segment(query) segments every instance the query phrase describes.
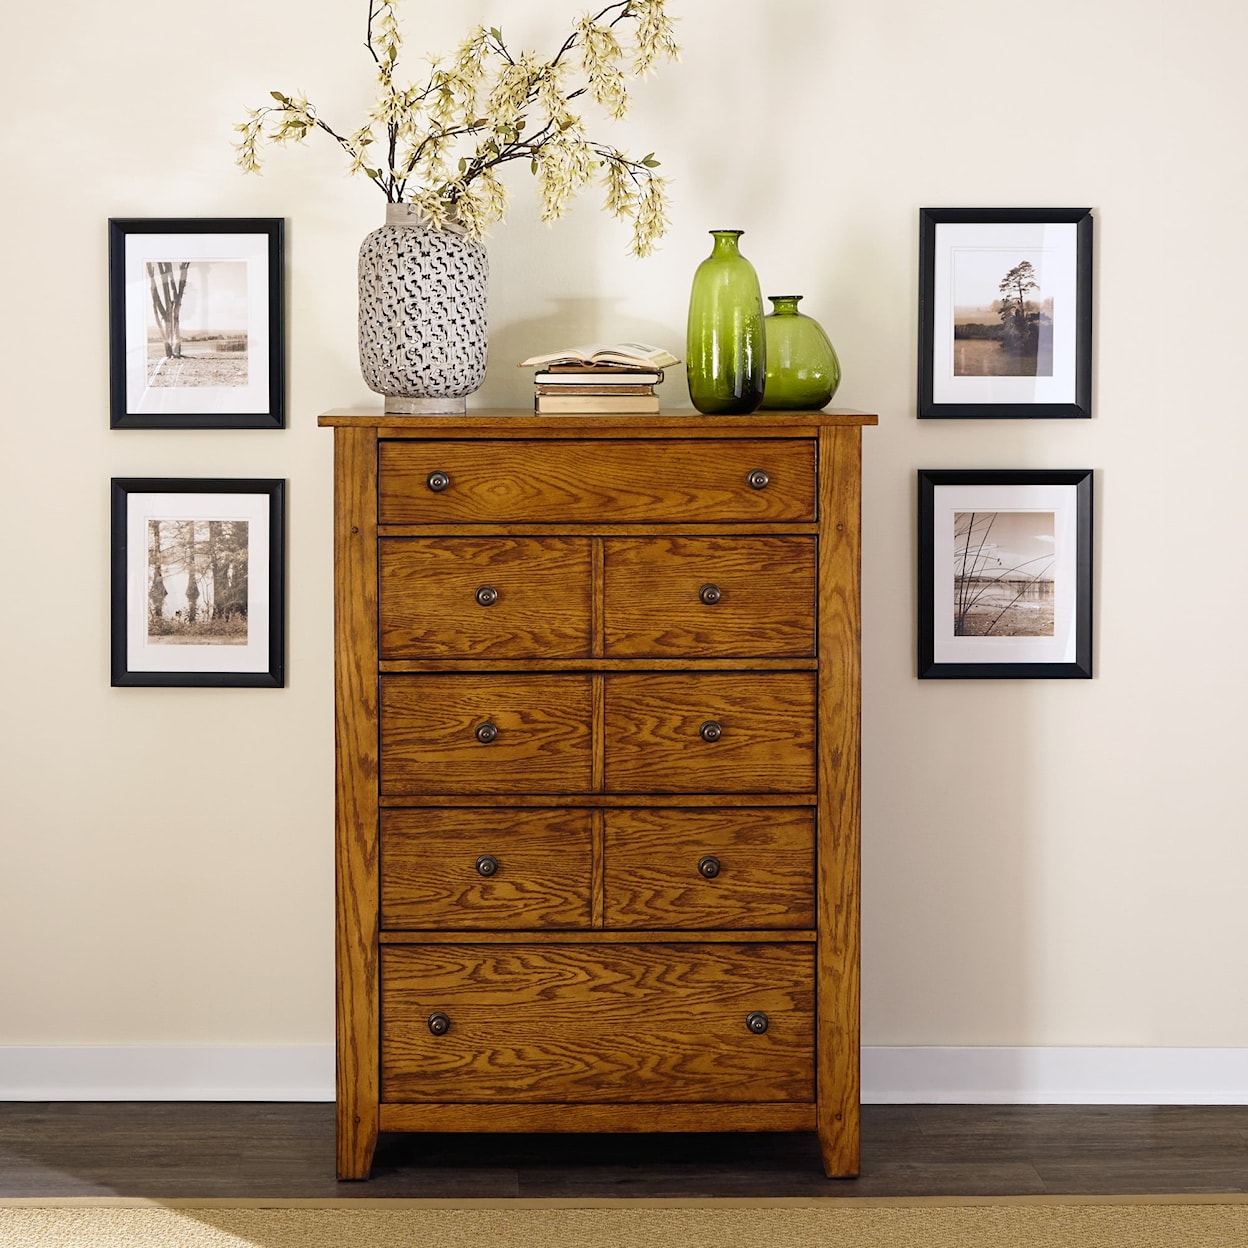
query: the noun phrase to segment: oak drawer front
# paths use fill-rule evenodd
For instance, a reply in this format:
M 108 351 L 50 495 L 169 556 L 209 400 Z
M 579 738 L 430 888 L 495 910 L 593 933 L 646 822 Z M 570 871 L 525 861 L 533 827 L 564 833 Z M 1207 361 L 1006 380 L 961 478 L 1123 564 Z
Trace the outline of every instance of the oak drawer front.
M 661 809 L 610 809 L 605 812 L 604 862 L 606 923 L 609 928 L 767 930 L 814 928 L 815 833 L 813 808 L 778 807 L 703 810 Z
M 816 782 L 815 745 L 816 678 L 814 672 L 778 672 L 774 673 L 610 674 L 605 679 L 605 776 L 607 792 L 757 792 L 814 793 Z
M 659 521 L 702 522 L 812 521 L 815 517 L 816 481 L 815 441 L 809 439 L 623 440 L 516 440 L 488 441 L 387 440 L 380 443 L 379 518 L 382 524 L 465 522 L 608 523 Z
M 589 540 L 568 538 L 447 538 L 390 538 L 379 542 L 380 653 L 382 658 L 423 657 L 441 658 L 582 657 L 590 655 L 592 565 Z
M 815 655 L 816 545 L 814 537 L 664 537 L 606 540 L 604 605 L 605 653 L 608 657 L 803 657 Z
M 381 811 L 381 927 L 410 930 L 531 930 L 590 926 L 591 816 L 587 810 L 520 809 L 494 808 L 394 809 Z
M 380 680 L 380 787 L 383 795 L 548 793 L 588 791 L 591 780 L 591 677 L 575 675 L 431 675 L 383 675 Z
M 382 1099 L 387 1101 L 542 1102 L 811 1102 L 814 1098 L 814 953 L 811 944 L 716 944 L 696 945 L 472 945 L 386 946 L 381 949 Z M 766 1015 L 765 1032 L 752 1030 L 746 1018 L 758 1012 Z

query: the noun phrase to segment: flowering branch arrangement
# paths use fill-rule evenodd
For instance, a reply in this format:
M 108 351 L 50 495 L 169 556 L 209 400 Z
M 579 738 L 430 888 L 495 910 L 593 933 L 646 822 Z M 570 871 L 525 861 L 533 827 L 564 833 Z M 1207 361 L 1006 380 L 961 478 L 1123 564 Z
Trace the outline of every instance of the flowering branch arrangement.
M 402 86 L 395 75 L 402 41 L 396 15 L 398 0 L 369 0 L 366 45 L 376 68 L 380 92 L 364 127 L 348 133 L 331 127 L 304 96 L 270 92 L 276 104 L 252 110 L 238 127 L 237 162 L 246 172 L 259 172 L 258 146 L 265 141 L 281 144 L 304 141 L 315 129 L 325 132 L 349 155 L 351 173 L 362 173 L 383 190 L 388 202 L 411 202 L 434 229 L 454 220 L 475 238 L 505 215 L 507 193 L 497 173 L 509 161 L 526 160 L 540 187 L 543 221 L 558 219 L 579 191 L 598 177 L 605 188 L 605 209 L 631 225 L 633 254 L 648 255 L 667 227 L 665 188 L 653 153 L 634 160 L 615 147 L 587 137 L 577 101 L 593 101 L 615 119 L 624 116 L 628 106 L 627 77 L 647 75 L 659 58 L 676 59 L 678 50 L 663 0 L 618 0 L 578 20 L 552 58 L 543 61 L 531 52 L 512 53 L 498 28 L 472 30 L 452 57 L 435 59 L 425 82 Z

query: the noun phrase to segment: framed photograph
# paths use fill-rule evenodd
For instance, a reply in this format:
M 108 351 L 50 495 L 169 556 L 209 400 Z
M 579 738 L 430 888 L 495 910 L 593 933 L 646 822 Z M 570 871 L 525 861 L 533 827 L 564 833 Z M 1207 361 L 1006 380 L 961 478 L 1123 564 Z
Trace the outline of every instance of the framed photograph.
M 1092 678 L 1092 545 L 1093 471 L 1081 470 L 919 470 L 918 477 L 918 674 L 920 678 Z
M 920 210 L 919 345 L 918 412 L 919 418 L 1088 418 L 1091 414 L 1092 314 L 1092 217 L 1090 209 L 925 209 Z
M 109 219 L 110 408 L 112 428 L 284 428 L 285 421 L 283 282 L 283 220 L 265 218 Z
M 280 687 L 284 686 L 284 481 L 259 479 L 112 479 L 111 658 L 112 686 L 237 686 Z

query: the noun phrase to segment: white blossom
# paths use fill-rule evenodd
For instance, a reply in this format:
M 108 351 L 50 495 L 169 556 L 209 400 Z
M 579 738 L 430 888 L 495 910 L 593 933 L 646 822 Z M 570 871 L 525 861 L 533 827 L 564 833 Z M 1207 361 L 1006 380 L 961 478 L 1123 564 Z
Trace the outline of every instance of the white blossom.
M 579 18 L 553 56 L 543 61 L 534 51 L 512 52 L 498 28 L 473 27 L 450 57 L 430 56 L 426 78 L 404 84 L 398 77 L 402 40 L 397 13 L 400 0 L 368 0 L 368 46 L 379 89 L 364 126 L 342 133 L 326 122 L 302 94 L 271 93 L 275 103 L 250 111 L 236 127 L 236 161 L 245 172 L 260 172 L 258 148 L 263 143 L 303 142 L 314 129 L 324 132 L 344 149 L 350 173 L 362 173 L 379 186 L 390 202 L 412 202 L 433 226 L 454 220 L 476 238 L 506 214 L 507 194 L 499 176 L 502 166 L 519 159 L 527 163 L 538 178 L 544 221 L 561 217 L 573 197 L 598 175 L 605 182 L 605 210 L 633 227 L 632 251 L 647 255 L 667 228 L 666 183 L 652 171 L 659 164 L 652 155 L 634 160 L 613 147 L 589 140 L 580 106 L 590 101 L 609 118 L 623 117 L 628 105 L 628 79 L 648 73 L 659 58 L 676 59 L 678 52 L 664 0 L 612 0 L 594 16 Z

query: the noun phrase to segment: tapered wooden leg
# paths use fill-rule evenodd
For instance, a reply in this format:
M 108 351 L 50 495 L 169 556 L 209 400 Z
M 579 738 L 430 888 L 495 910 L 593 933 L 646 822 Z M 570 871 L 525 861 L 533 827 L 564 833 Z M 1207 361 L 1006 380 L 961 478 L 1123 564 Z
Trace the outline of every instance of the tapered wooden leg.
M 818 1136 L 825 1173 L 829 1178 L 854 1178 L 859 1174 L 860 1158 L 858 1108 L 856 1103 L 850 1112 L 826 1113 L 821 1106 L 818 1115 Z
M 337 1175 L 340 1180 L 366 1180 L 370 1176 L 378 1135 L 377 1112 L 356 1113 L 339 1101 L 338 1110 L 337 1141 Z

